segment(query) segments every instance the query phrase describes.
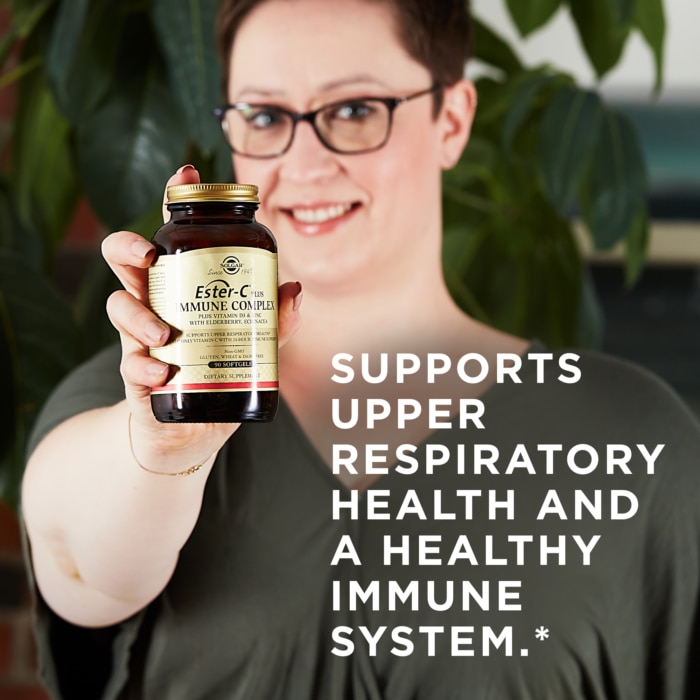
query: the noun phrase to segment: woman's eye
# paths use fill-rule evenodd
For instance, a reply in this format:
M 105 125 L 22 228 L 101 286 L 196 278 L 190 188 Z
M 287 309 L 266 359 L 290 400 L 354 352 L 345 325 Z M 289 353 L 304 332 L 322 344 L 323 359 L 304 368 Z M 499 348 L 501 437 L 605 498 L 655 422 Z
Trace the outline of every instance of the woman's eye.
M 365 101 L 355 101 L 353 102 L 343 103 L 335 106 L 332 112 L 332 118 L 342 120 L 351 120 L 360 121 L 372 116 L 376 112 L 376 108 L 372 103 Z
M 282 115 L 279 111 L 272 109 L 257 109 L 251 111 L 245 115 L 246 122 L 254 128 L 259 129 L 268 129 L 282 124 L 284 120 Z

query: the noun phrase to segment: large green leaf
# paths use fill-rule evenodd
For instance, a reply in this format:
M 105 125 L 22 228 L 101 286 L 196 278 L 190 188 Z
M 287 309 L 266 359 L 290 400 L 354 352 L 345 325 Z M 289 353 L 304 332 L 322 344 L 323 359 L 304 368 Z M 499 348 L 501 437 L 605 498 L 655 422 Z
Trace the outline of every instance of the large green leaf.
M 538 337 L 554 348 L 578 343 L 580 330 L 591 326 L 580 322 L 582 308 L 581 299 L 582 265 L 569 223 L 559 215 L 544 197 L 526 161 L 505 159 L 499 149 L 493 149 L 502 156 L 492 167 L 492 179 L 479 181 L 475 190 L 471 185 L 464 195 L 473 196 L 485 189 L 492 206 L 488 216 L 475 216 L 467 200 L 462 208 L 463 220 L 460 224 L 456 197 L 446 191 L 447 226 L 443 250 L 443 267 L 448 288 L 457 302 L 469 313 L 503 330 L 526 337 Z
M 610 0 L 611 6 L 616 15 L 616 18 L 619 24 L 624 25 L 629 24 L 632 19 L 635 9 L 635 5 L 637 4 L 637 0 Z
M 120 282 L 101 256 L 96 255 L 81 284 L 74 303 L 75 316 L 80 328 L 89 329 L 84 338 L 85 353 L 90 355 L 107 345 L 118 341 L 118 334 L 105 313 L 105 307 L 108 296 L 114 291 L 121 288 Z M 127 223 L 126 228 L 150 239 L 155 232 L 163 223 L 162 202 L 159 200 L 138 219 Z
M 492 325 L 492 321 L 488 313 L 478 301 L 473 289 L 469 285 L 466 278 L 472 260 L 483 243 L 483 238 L 489 233 L 484 229 L 470 229 L 464 226 L 447 226 L 443 239 L 442 251 L 443 273 L 447 287 L 452 297 L 459 306 L 474 319 Z
M 117 55 L 123 28 L 123 11 L 120 4 L 109 0 L 63 0 L 59 6 L 46 55 L 46 68 L 55 98 L 63 113 L 74 123 L 93 111 L 100 100 L 111 88 Z
M 479 96 L 479 104 L 472 130 L 481 132 L 500 123 L 511 106 L 513 97 L 511 87 L 511 81 L 504 81 L 495 79 L 491 76 L 480 76 L 473 82 Z
M 472 233 L 470 241 L 465 246 L 463 234 L 448 232 L 443 250 L 443 262 L 447 284 L 456 301 L 469 313 L 503 330 L 526 337 L 539 338 L 554 348 L 578 343 L 582 267 L 568 225 L 561 219 L 552 216 L 546 205 L 541 211 L 541 229 L 537 232 L 524 225 L 518 226 L 511 221 L 492 219 L 487 226 Z
M 638 217 L 643 216 L 646 209 L 647 178 L 644 160 L 632 122 L 620 113 L 608 108 L 604 113 L 599 132 L 599 138 L 594 150 L 592 166 L 583 184 L 582 197 L 584 218 L 597 249 L 607 249 L 629 234 Z
M 155 55 L 149 65 L 143 67 L 143 73 L 104 103 L 80 124 L 77 133 L 77 156 L 79 169 L 90 201 L 99 217 L 112 229 L 122 228 L 140 217 L 161 199 L 165 182 L 181 163 L 187 142 L 187 137 L 177 104 L 167 86 Z
M 521 36 L 525 37 L 541 27 L 548 22 L 559 8 L 563 0 L 507 0 L 507 6 L 510 14 Z
M 16 212 L 15 205 L 15 198 L 5 178 L 0 177 L 0 250 L 13 251 L 28 261 L 33 261 L 35 267 L 43 257 L 45 246 L 39 232 L 24 228 Z
M 5 251 L 0 252 L 0 343 L 9 365 L 3 368 L 3 381 L 11 381 L 9 394 L 14 395 L 13 418 L 9 424 L 1 424 L 2 442 L 6 447 L 0 466 L 5 498 L 16 504 L 20 479 L 24 458 L 24 450 L 29 431 L 39 409 L 57 383 L 77 362 L 81 355 L 79 336 L 69 307 L 52 286 L 23 259 L 15 254 Z
M 630 24 L 621 21 L 617 11 L 613 7 L 610 0 L 567 0 L 581 41 L 587 55 L 598 77 L 602 77 L 617 64 L 621 56 L 629 32 Z
M 540 139 L 540 163 L 547 195 L 561 215 L 569 214 L 592 148 L 598 137 L 598 131 L 604 109 L 600 98 L 596 92 L 569 87 L 560 91 L 548 107 L 541 122 Z
M 634 13 L 634 22 L 652 51 L 655 63 L 655 90 L 659 90 L 663 81 L 664 65 L 664 48 L 666 32 L 666 21 L 663 0 L 637 0 Z
M 522 69 L 522 64 L 513 48 L 491 28 L 476 17 L 473 17 L 474 49 L 474 54 L 479 60 L 508 74 L 516 72 Z
M 63 236 L 74 209 L 77 196 L 77 186 L 72 153 L 70 125 L 59 112 L 49 90 L 42 71 L 35 71 L 21 82 L 13 127 L 10 180 L 15 199 L 18 216 L 23 228 L 32 232 L 44 242 L 43 262 L 47 265 Z M 42 259 L 34 259 L 35 264 L 40 264 Z
M 233 170 L 232 155 L 231 150 L 221 134 L 220 133 L 221 141 L 219 146 L 214 152 L 211 158 L 212 165 L 211 172 L 211 181 L 218 182 L 230 182 L 235 180 L 235 175 Z
M 445 176 L 451 178 L 453 174 L 458 182 L 465 184 L 474 180 L 491 179 L 493 168 L 497 161 L 499 155 L 498 150 L 491 142 L 478 135 L 472 135 L 460 159 L 454 169 L 446 172 Z
M 503 123 L 501 144 L 506 152 L 510 150 L 512 142 L 516 134 L 529 115 L 530 111 L 538 96 L 550 86 L 562 81 L 562 76 L 549 68 L 545 67 L 523 72 L 515 78 L 509 108 Z
M 153 19 L 159 42 L 166 56 L 171 85 L 185 116 L 190 134 L 207 155 L 219 147 L 223 141 L 219 126 L 212 116 L 213 108 L 222 102 L 221 87 L 221 73 L 215 47 L 214 30 L 217 0 L 153 0 Z
M 114 291 L 121 288 L 121 284 L 107 264 L 101 257 L 96 256 L 95 260 L 86 272 L 79 289 L 74 305 L 76 319 L 79 326 L 87 331 L 84 335 L 83 344 L 85 354 L 89 356 L 106 346 L 119 341 L 118 333 L 112 325 L 105 311 L 106 302 L 109 295 Z

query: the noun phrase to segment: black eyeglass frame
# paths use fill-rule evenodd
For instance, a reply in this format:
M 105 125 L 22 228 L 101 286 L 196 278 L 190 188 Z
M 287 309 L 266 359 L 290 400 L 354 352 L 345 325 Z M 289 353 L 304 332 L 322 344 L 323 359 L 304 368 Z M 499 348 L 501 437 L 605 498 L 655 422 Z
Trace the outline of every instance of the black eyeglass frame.
M 253 155 L 235 150 L 227 136 L 225 140 L 232 152 L 243 157 L 258 159 L 266 159 L 279 157 L 288 151 L 292 144 L 294 139 L 296 127 L 299 122 L 309 122 L 321 144 L 332 152 L 344 155 L 357 155 L 375 151 L 381 149 L 387 142 L 391 133 L 393 122 L 393 113 L 398 106 L 419 97 L 438 92 L 444 86 L 435 82 L 431 87 L 402 97 L 380 97 L 376 96 L 354 97 L 329 103 L 309 112 L 300 113 L 275 105 L 260 103 L 239 102 L 220 106 L 213 110 L 213 114 L 219 121 L 224 134 L 228 133 L 225 120 L 226 112 L 232 109 L 240 110 L 244 106 L 273 109 L 289 117 L 293 123 L 288 144 L 281 150 L 271 155 Z M 348 151 L 336 148 L 327 142 L 316 123 L 316 119 L 319 114 L 330 108 L 357 101 L 357 102 L 368 101 L 380 102 L 388 108 L 388 119 L 386 133 L 382 142 L 375 146 L 359 150 Z

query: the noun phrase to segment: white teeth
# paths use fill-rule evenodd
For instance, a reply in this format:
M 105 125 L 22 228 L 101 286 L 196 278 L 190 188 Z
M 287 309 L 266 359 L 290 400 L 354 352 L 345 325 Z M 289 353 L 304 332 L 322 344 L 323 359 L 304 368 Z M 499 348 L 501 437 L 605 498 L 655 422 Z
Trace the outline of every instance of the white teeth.
M 321 223 L 341 216 L 350 210 L 352 206 L 351 204 L 339 204 L 326 207 L 310 209 L 308 208 L 298 208 L 291 211 L 293 218 L 304 223 Z

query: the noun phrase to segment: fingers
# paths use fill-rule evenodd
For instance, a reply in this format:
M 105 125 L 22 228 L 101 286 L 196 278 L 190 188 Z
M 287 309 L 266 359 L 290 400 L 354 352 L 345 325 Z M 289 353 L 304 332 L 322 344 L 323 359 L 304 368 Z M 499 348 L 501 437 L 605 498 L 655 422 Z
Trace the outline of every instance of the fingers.
M 152 387 L 164 385 L 175 369 L 149 356 L 149 347 L 161 347 L 169 340 L 171 328 L 151 311 L 148 301 L 148 270 L 156 256 L 156 247 L 136 232 L 120 231 L 106 237 L 102 246 L 103 256 L 125 289 L 112 294 L 107 301 L 107 312 L 111 322 L 120 334 L 122 349 L 121 371 L 130 412 L 133 418 L 132 433 L 147 431 L 150 450 L 145 452 L 149 465 L 163 460 L 177 472 L 180 462 L 190 465 L 217 450 L 236 428 L 234 424 L 189 425 L 159 424 L 153 415 L 149 399 Z M 168 181 L 167 186 L 182 184 L 195 184 L 200 181 L 199 174 L 193 166 L 187 165 L 180 168 Z M 165 220 L 169 219 L 164 197 L 163 215 Z
M 290 338 L 295 334 L 301 324 L 301 318 L 300 309 L 302 298 L 302 285 L 298 282 L 289 282 L 279 286 L 278 299 L 278 305 L 279 309 L 278 320 L 278 330 L 279 342 L 280 348 Z
M 122 342 L 123 354 L 122 371 L 124 375 L 124 380 L 140 393 L 163 383 L 168 374 L 168 366 L 148 355 L 148 347 L 159 347 L 167 343 L 170 333 L 170 327 L 147 307 L 127 291 L 120 290 L 112 294 L 107 301 L 107 312 L 111 322 L 120 334 Z M 297 282 L 288 282 L 279 287 L 279 341 L 280 347 L 297 331 L 301 324 L 300 308 L 302 296 L 301 284 Z
M 162 321 L 155 314 L 126 291 L 120 290 L 112 294 L 107 301 L 107 312 L 112 323 L 119 332 L 128 335 L 146 347 L 159 347 L 167 341 L 170 330 L 167 324 Z
M 107 303 L 107 311 L 111 321 L 120 333 L 122 348 L 121 372 L 129 411 L 131 415 L 131 436 L 144 436 L 137 438 L 137 452 L 152 469 L 170 472 L 178 472 L 204 460 L 218 450 L 237 428 L 237 424 L 162 424 L 155 419 L 150 404 L 151 389 L 166 383 L 173 370 L 170 366 L 149 356 L 149 348 L 163 345 L 168 341 L 171 329 L 150 310 L 126 291 L 120 290 L 110 296 Z
M 127 392 L 139 398 L 147 397 L 151 387 L 158 386 L 164 383 L 170 370 L 168 365 L 150 357 L 148 353 L 148 347 L 158 347 L 167 342 L 171 329 L 146 307 L 126 291 L 117 291 L 110 296 L 107 302 L 107 312 L 111 322 L 120 333 L 122 348 L 122 360 L 121 369 Z
M 102 253 L 104 258 L 124 287 L 128 291 L 143 303 L 147 303 L 147 270 L 152 263 L 155 256 L 155 246 L 138 234 L 127 231 L 120 231 L 107 236 L 104 240 L 102 246 Z M 191 165 L 183 165 L 168 181 L 166 187 L 171 185 L 199 183 L 200 179 L 198 171 Z M 169 219 L 169 213 L 165 205 L 165 194 L 164 192 L 163 215 L 165 220 Z
M 172 370 L 168 365 L 149 356 L 149 347 L 158 347 L 167 343 L 171 329 L 150 310 L 148 300 L 148 270 L 157 255 L 155 246 L 138 234 L 127 231 L 120 231 L 107 236 L 103 242 L 102 249 L 103 256 L 122 284 L 125 289 L 111 295 L 107 304 L 107 312 L 111 322 L 120 334 L 122 346 L 122 373 L 128 397 L 146 400 L 152 388 L 164 384 Z M 302 295 L 301 284 L 297 282 L 289 282 L 279 286 L 279 345 L 281 346 L 291 338 L 301 325 L 300 307 Z M 200 180 L 198 171 L 192 165 L 184 165 L 168 181 L 167 186 L 182 184 L 197 184 Z M 170 216 L 164 204 L 163 210 L 164 218 Z
M 105 260 L 118 278 L 126 290 L 142 302 L 146 303 L 148 296 L 148 276 L 147 271 L 152 263 L 155 256 L 155 246 L 138 234 L 127 231 L 121 231 L 110 234 L 102 241 L 102 254 Z
M 172 185 L 191 184 L 196 184 L 200 182 L 199 172 L 191 165 L 187 164 L 178 169 L 176 173 L 168 180 L 163 198 L 163 220 L 167 222 L 170 218 L 170 213 L 166 207 L 167 191 L 167 187 Z

